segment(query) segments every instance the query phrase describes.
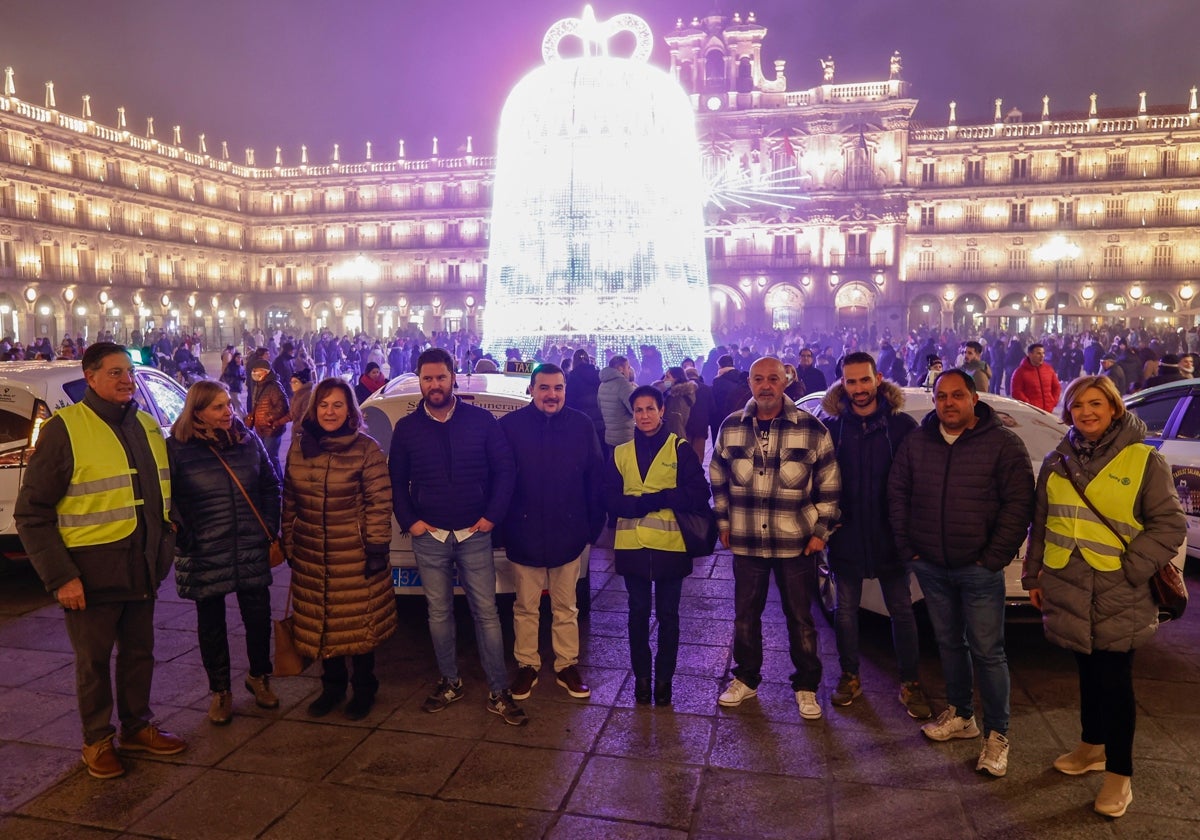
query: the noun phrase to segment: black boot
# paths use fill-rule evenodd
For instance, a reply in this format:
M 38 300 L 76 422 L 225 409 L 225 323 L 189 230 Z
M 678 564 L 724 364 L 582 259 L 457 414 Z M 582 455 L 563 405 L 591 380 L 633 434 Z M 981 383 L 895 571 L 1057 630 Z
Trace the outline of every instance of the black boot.
M 317 699 L 310 703 L 307 709 L 308 715 L 312 717 L 322 717 L 330 713 L 333 709 L 345 697 L 345 688 L 339 688 L 325 687 Z
M 367 716 L 373 705 L 375 698 L 375 692 L 371 691 L 360 691 L 356 690 L 344 710 L 344 716 L 349 720 L 355 721 L 361 720 Z
M 650 704 L 651 700 L 651 679 L 648 677 L 637 677 L 635 680 L 635 700 L 637 704 L 644 705 Z
M 670 680 L 656 682 L 654 689 L 654 705 L 661 707 L 670 706 L 672 697 L 672 686 Z

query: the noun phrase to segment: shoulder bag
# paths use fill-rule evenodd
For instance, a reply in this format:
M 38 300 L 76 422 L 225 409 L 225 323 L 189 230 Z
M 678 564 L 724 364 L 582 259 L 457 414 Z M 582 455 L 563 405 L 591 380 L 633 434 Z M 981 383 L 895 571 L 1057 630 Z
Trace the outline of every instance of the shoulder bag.
M 269 565 L 273 568 L 283 564 L 286 559 L 281 542 L 269 529 L 264 520 L 245 489 L 228 464 L 221 456 L 214 446 L 209 448 L 222 464 L 244 497 L 265 533 L 269 542 Z
M 714 552 L 718 536 L 716 516 L 711 507 L 706 504 L 703 511 L 672 510 L 685 544 L 685 553 L 691 558 L 710 556 Z M 679 445 L 690 446 L 686 441 L 679 439 Z
M 300 675 L 312 664 L 312 660 L 302 656 L 296 647 L 294 635 L 294 615 L 292 611 L 292 590 L 289 584 L 283 619 L 274 620 L 274 659 L 272 675 L 278 677 Z
M 1169 562 L 1150 578 L 1149 584 L 1154 601 L 1159 607 L 1160 619 L 1178 620 L 1184 614 L 1188 601 L 1188 593 L 1182 575 L 1173 562 Z M 1128 547 L 1127 541 L 1108 518 L 1096 508 L 1077 481 L 1070 469 L 1066 455 L 1058 453 L 1067 477 L 1078 494 L 1095 516 L 1116 536 L 1123 546 Z

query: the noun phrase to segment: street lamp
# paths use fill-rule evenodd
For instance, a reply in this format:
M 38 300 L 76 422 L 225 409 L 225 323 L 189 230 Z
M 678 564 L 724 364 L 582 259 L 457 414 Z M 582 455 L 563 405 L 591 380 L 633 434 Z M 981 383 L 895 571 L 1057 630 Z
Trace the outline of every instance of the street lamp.
M 1062 328 L 1060 308 L 1061 304 L 1059 298 L 1061 266 L 1064 259 L 1074 260 L 1080 255 L 1080 248 L 1066 239 L 1063 235 L 1057 234 L 1046 243 L 1035 250 L 1035 256 L 1039 259 L 1045 261 L 1054 260 L 1055 268 L 1055 282 L 1053 303 L 1055 310 L 1055 333 L 1061 336 Z
M 333 278 L 339 282 L 358 279 L 360 287 L 360 332 L 366 334 L 366 311 L 365 286 L 368 281 L 373 282 L 379 277 L 379 266 L 361 254 L 350 261 L 342 264 L 336 268 L 332 274 Z

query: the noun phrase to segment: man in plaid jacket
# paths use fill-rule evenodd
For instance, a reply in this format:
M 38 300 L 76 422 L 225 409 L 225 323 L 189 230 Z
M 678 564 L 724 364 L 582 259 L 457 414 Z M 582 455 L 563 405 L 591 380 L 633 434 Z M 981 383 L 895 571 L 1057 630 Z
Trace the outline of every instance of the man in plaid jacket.
M 787 382 L 783 365 L 777 358 L 763 357 L 752 365 L 749 379 L 752 395 L 744 410 L 731 414 L 721 425 L 710 464 L 710 475 L 721 542 L 733 551 L 735 591 L 734 677 L 717 702 L 730 708 L 757 694 L 763 659 L 761 620 L 772 574 L 775 578 L 787 623 L 790 652 L 795 670 L 790 680 L 802 718 L 819 719 L 822 713 L 815 695 L 822 675 L 810 605 L 816 590 L 816 557 L 823 549 L 839 514 L 840 473 L 829 432 L 815 417 L 797 407 L 783 392 Z

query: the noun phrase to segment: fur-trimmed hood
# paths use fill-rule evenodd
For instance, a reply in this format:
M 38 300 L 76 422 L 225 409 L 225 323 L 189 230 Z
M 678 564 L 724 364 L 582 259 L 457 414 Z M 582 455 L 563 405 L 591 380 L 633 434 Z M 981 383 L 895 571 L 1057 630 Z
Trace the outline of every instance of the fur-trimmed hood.
M 827 391 L 821 403 L 821 411 L 829 416 L 836 416 L 849 409 L 849 403 L 842 380 L 838 380 Z M 878 388 L 878 397 L 882 398 L 889 406 L 892 414 L 897 414 L 903 411 L 905 397 L 901 387 L 886 379 L 881 382 Z

